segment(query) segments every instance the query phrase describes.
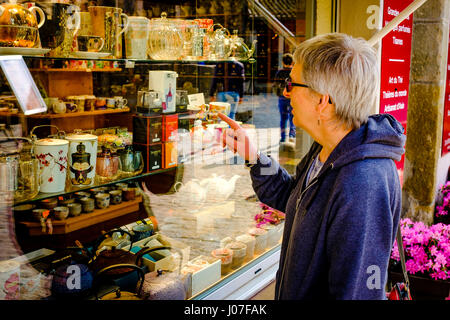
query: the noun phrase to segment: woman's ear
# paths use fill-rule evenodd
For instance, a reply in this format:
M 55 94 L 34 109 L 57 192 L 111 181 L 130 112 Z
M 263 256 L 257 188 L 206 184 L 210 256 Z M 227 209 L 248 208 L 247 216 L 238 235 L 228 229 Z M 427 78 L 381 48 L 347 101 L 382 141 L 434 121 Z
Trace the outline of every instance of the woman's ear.
M 332 105 L 329 104 L 329 95 L 327 94 L 323 94 L 325 95 L 320 95 L 319 99 L 319 103 L 316 105 L 316 109 L 319 114 L 320 115 L 324 115 L 330 112 L 331 110 L 330 111 Z

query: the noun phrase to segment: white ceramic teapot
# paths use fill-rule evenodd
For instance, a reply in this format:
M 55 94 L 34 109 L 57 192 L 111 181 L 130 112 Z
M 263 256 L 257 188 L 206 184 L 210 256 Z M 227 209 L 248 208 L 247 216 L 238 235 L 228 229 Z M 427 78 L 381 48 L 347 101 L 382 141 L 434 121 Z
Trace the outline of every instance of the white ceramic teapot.
M 206 189 L 202 187 L 197 179 L 193 179 L 185 184 L 181 182 L 177 182 L 174 186 L 174 188 L 177 194 L 176 201 L 178 204 L 183 205 L 190 207 L 199 207 L 203 204 L 206 199 Z
M 208 200 L 218 202 L 227 200 L 235 190 L 235 186 L 236 182 L 240 177 L 239 175 L 234 175 L 231 179 L 227 180 L 221 176 L 217 176 L 214 172 L 211 178 L 204 179 L 200 182 L 200 186 L 204 188 L 207 192 L 206 196 Z

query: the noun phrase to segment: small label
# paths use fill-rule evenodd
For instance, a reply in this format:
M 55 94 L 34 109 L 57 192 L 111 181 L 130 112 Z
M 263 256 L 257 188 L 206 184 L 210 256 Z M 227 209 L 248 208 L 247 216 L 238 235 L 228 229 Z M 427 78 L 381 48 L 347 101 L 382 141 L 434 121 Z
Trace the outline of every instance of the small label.
M 125 64 L 125 68 L 134 68 L 135 64 L 135 63 L 134 61 L 126 60 Z

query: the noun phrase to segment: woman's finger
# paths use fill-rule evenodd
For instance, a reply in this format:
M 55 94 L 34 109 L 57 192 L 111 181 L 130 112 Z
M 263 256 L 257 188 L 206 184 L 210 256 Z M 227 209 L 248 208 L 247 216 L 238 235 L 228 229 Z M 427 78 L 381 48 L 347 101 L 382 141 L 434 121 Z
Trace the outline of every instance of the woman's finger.
M 228 124 L 232 129 L 236 130 L 241 129 L 241 128 L 237 122 L 225 115 L 219 112 L 218 114 L 219 118 L 220 118 Z

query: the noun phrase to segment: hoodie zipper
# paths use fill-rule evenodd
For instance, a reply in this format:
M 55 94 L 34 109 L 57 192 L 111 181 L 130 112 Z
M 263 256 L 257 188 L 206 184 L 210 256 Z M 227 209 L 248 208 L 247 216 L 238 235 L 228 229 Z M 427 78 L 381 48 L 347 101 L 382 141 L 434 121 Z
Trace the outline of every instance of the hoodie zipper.
M 296 202 L 296 213 L 303 197 L 306 191 L 310 188 L 315 184 L 316 184 L 320 176 L 324 175 L 328 170 L 333 168 L 333 163 L 331 163 L 322 173 L 314 178 L 311 182 L 301 193 Z M 278 299 L 280 299 L 281 287 L 284 278 L 285 264 L 286 263 L 283 263 L 280 280 L 280 285 L 278 289 Z M 305 217 L 303 216 L 305 215 L 307 210 L 303 210 L 302 214 L 301 212 L 301 217 Z M 286 252 L 290 251 L 289 250 L 290 240 L 288 243 L 288 247 L 286 248 Z

